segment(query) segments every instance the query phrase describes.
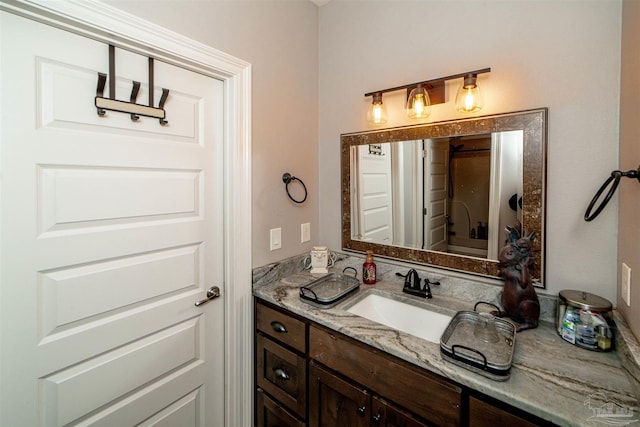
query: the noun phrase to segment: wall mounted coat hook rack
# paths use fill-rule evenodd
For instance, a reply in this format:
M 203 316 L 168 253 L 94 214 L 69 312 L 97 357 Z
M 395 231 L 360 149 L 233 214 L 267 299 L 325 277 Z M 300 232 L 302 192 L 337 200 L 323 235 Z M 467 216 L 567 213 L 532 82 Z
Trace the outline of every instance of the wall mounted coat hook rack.
M 115 96 L 116 88 L 115 65 L 115 47 L 109 44 L 109 86 L 109 98 L 104 97 L 104 91 L 108 75 L 103 73 L 98 73 L 98 81 L 95 100 L 95 104 L 98 116 L 104 116 L 107 110 L 131 114 L 131 121 L 138 121 L 141 116 L 157 118 L 161 125 L 167 125 L 166 114 L 164 107 L 166 101 L 170 90 L 163 88 L 161 97 L 158 107 L 154 107 L 154 67 L 153 58 L 149 58 L 148 74 L 149 80 L 149 106 L 135 103 L 141 86 L 140 82 L 134 81 L 129 102 L 125 101 L 117 100 Z

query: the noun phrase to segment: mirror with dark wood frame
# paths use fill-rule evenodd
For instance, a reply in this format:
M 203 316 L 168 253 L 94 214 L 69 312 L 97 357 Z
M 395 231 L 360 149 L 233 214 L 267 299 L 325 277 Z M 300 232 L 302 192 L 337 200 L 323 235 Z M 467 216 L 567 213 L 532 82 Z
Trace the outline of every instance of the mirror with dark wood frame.
M 534 286 L 544 287 L 544 240 L 547 108 L 363 132 L 341 134 L 342 187 L 342 245 L 344 250 L 359 252 L 371 250 L 379 256 L 487 276 L 498 276 L 499 268 L 497 259 L 506 237 L 505 226 L 519 226 L 523 232 L 536 234 L 532 250 L 535 260 L 531 275 Z

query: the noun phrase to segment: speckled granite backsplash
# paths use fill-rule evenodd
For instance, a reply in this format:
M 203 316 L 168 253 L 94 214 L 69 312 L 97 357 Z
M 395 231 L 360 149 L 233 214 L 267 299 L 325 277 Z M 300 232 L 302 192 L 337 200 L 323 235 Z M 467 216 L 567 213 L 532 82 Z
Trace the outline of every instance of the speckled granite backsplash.
M 402 286 L 402 279 L 395 276 L 396 272 L 406 273 L 409 268 L 415 268 L 421 277 L 428 277 L 430 281 L 439 281 L 441 286 L 432 286 L 433 297 L 442 296 L 448 296 L 467 303 L 461 306 L 459 310 L 468 310 L 475 302 L 480 301 L 490 302 L 499 306 L 502 292 L 502 282 L 496 279 L 480 277 L 476 278 L 456 272 L 452 272 L 389 260 L 376 259 L 378 280 L 398 281 L 398 287 Z M 624 320 L 617 311 L 614 311 L 614 319 L 617 325 L 616 336 L 616 350 L 620 358 L 623 368 L 627 373 L 634 388 L 636 395 L 640 401 L 640 345 Z M 304 270 L 304 261 L 308 254 L 304 254 L 253 269 L 252 280 L 254 289 L 280 280 L 286 277 Z M 543 295 L 539 289 L 538 295 L 541 306 L 540 321 L 547 322 L 551 324 L 555 324 L 557 301 L 556 296 Z M 355 268 L 360 278 L 364 256 L 335 252 L 336 257 L 335 270 L 340 271 L 347 267 Z

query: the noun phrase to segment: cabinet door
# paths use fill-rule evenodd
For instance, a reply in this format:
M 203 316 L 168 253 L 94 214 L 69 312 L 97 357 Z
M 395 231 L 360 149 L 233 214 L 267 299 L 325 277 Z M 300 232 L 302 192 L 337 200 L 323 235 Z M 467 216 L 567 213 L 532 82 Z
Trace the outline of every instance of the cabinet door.
M 371 413 L 369 393 L 342 379 L 311 362 L 309 372 L 309 427 L 364 427 L 369 426 Z
M 469 427 L 488 427 L 499 426 L 522 427 L 534 427 L 540 424 L 529 421 L 505 410 L 471 396 L 469 399 Z
M 381 398 L 374 395 L 372 402 L 372 426 L 391 427 L 426 427 L 432 425 L 418 419 L 412 415 L 390 404 Z
M 378 350 L 374 349 L 338 333 L 312 325 L 309 329 L 309 353 L 310 357 L 368 389 L 394 402 L 398 402 L 409 411 L 435 424 L 449 427 L 461 425 L 461 400 L 462 388 L 448 381 Z
M 305 423 L 299 420 L 274 401 L 267 396 L 264 391 L 258 388 L 256 395 L 256 427 L 304 427 Z

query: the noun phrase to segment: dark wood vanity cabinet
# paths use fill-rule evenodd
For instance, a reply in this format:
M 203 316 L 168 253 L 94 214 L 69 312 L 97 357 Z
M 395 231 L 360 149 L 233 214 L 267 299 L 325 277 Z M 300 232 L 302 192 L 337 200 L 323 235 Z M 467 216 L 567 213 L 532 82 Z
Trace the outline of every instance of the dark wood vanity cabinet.
M 460 387 L 415 366 L 327 329 L 312 325 L 309 332 L 309 354 L 311 358 L 345 377 L 364 387 L 387 401 L 395 402 L 404 411 L 435 425 L 457 426 L 461 425 L 461 409 L 462 391 Z
M 420 427 L 433 425 L 422 421 L 420 421 L 410 414 L 405 412 L 391 404 L 376 396 L 373 396 L 372 413 L 374 414 L 372 418 L 374 426 L 393 427 Z
M 522 427 L 551 426 L 554 425 L 529 414 L 522 413 L 514 408 L 507 407 L 503 404 L 499 402 L 489 402 L 484 398 L 469 396 L 469 427 L 492 427 L 499 426 Z
M 297 418 L 269 397 L 261 388 L 257 388 L 256 397 L 256 427 L 306 427 L 305 423 Z
M 351 383 L 340 378 L 312 362 L 309 371 L 309 423 L 309 427 L 332 426 L 342 426 L 365 427 L 370 425 L 371 412 L 370 395 L 367 391 Z
M 336 427 L 342 426 L 359 427 L 423 427 L 432 425 L 413 416 L 398 408 L 371 392 L 358 386 L 322 367 L 311 362 L 309 372 L 309 427 L 329 426 Z
M 307 399 L 307 323 L 303 320 L 258 302 L 255 313 L 256 325 L 255 346 L 256 352 L 255 375 L 257 388 L 256 393 L 255 422 L 257 426 L 264 427 L 305 426 Z
M 520 426 L 549 425 L 543 421 L 489 398 L 469 390 L 416 366 L 258 299 L 255 313 L 256 373 L 255 424 L 259 427 L 345 427 L 376 426 L 393 427 L 456 426 Z

